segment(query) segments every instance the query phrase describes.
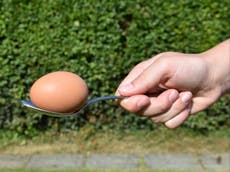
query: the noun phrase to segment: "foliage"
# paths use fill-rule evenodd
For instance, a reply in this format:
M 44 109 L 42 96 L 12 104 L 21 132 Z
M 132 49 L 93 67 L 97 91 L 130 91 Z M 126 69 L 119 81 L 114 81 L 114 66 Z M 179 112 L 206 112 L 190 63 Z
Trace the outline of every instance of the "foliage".
M 105 0 L 85 0 L 54 0 L 40 1 L 30 0 L 0 0 L 0 124 L 0 128 L 13 129 L 20 133 L 32 136 L 36 129 L 44 130 L 48 128 L 59 129 L 78 129 L 90 122 L 97 128 L 132 129 L 152 129 L 158 126 L 146 120 L 124 111 L 113 102 L 101 102 L 88 108 L 81 116 L 77 117 L 57 119 L 40 115 L 21 106 L 20 100 L 27 99 L 30 86 L 39 77 L 51 71 L 64 70 L 76 73 L 85 79 L 90 89 L 90 98 L 98 96 L 114 94 L 116 88 L 132 67 L 139 62 L 163 51 L 178 51 L 192 53 L 201 52 L 222 41 L 230 36 L 230 27 L 229 22 L 230 14 L 228 0 L 224 0 L 220 3 L 212 0 L 202 1 L 183 0 L 179 1 L 168 0 L 164 1 L 157 0 L 153 1 L 149 0 L 145 1 L 141 0 L 134 1 L 130 0 L 125 1 Z M 210 130 L 229 125 L 229 96 L 198 116 L 189 120 L 185 126 L 200 129 Z

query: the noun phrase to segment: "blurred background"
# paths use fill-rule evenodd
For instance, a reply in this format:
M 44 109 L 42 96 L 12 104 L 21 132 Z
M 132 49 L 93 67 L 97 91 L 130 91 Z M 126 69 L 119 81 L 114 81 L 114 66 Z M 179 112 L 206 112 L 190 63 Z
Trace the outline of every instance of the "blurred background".
M 73 153 L 102 152 L 123 152 L 132 153 L 161 152 L 202 152 L 229 151 L 230 115 L 230 97 L 226 96 L 206 110 L 190 117 L 181 127 L 172 131 L 150 121 L 125 111 L 113 101 L 100 102 L 89 107 L 80 115 L 76 117 L 61 118 L 49 117 L 29 110 L 21 105 L 20 100 L 29 99 L 29 90 L 34 81 L 41 76 L 52 71 L 63 70 L 73 72 L 85 79 L 90 91 L 90 98 L 108 95 L 113 95 L 118 85 L 132 68 L 138 63 L 164 51 L 176 51 L 188 53 L 198 53 L 206 50 L 230 37 L 230 20 L 229 0 L 216 1 L 212 0 L 201 1 L 185 0 L 176 1 L 172 0 L 128 0 L 124 1 L 108 0 L 39 0 L 0 0 L 0 153 L 9 153 L 24 154 L 48 152 L 54 153 L 67 152 Z

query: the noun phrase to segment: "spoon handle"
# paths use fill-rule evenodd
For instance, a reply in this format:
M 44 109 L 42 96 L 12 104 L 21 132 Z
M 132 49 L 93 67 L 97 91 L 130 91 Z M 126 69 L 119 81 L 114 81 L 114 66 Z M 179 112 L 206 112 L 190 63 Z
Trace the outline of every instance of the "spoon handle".
M 110 99 L 122 99 L 127 97 L 123 96 L 101 96 L 103 97 L 98 97 L 90 99 L 85 103 L 85 106 L 89 106 L 87 105 L 94 103 L 98 101 Z

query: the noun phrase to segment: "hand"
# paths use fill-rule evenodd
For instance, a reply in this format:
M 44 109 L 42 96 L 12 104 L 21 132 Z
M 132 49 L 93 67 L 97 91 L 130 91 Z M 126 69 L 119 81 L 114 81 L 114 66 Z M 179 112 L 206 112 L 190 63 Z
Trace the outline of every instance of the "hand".
M 137 65 L 121 83 L 116 92 L 116 95 L 131 96 L 119 102 L 126 110 L 151 118 L 153 122 L 164 123 L 169 128 L 174 128 L 180 125 L 188 118 L 190 114 L 196 113 L 205 109 L 218 100 L 219 97 L 230 87 L 229 84 L 228 70 L 229 58 L 228 52 L 229 40 L 228 40 L 218 46 L 206 52 L 199 54 L 189 54 L 170 52 L 162 53 Z M 215 52 L 226 52 L 226 54 L 220 53 L 219 57 Z M 163 92 L 157 96 L 153 95 L 163 90 Z M 217 57 L 222 58 L 221 63 L 220 61 Z

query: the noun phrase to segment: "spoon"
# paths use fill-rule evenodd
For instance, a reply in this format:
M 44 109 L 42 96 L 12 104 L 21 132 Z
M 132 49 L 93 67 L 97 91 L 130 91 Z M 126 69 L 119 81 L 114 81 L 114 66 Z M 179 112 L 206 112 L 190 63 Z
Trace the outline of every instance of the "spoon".
M 22 100 L 21 103 L 25 106 L 30 108 L 36 111 L 44 113 L 49 116 L 62 117 L 77 115 L 84 109 L 89 105 L 98 101 L 112 99 L 122 99 L 126 97 L 122 96 L 101 96 L 103 97 L 98 97 L 87 100 L 85 104 L 78 110 L 75 112 L 69 113 L 65 113 L 50 111 L 36 107 L 30 100 Z

